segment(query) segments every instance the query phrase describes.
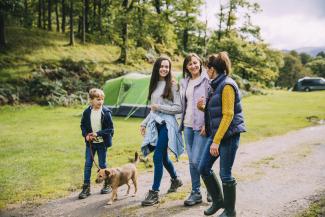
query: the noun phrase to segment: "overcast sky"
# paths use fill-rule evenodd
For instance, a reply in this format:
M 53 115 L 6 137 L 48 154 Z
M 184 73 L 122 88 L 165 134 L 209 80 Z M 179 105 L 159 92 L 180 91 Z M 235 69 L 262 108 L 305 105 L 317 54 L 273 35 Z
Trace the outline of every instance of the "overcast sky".
M 255 0 L 254 2 L 259 3 L 263 11 L 252 17 L 253 24 L 255 24 L 261 27 L 262 38 L 274 48 L 283 49 L 293 49 L 303 47 L 314 47 L 325 46 L 325 0 Z M 207 5 L 207 9 L 203 6 L 201 10 L 201 19 L 205 20 L 206 15 L 208 19 L 208 26 L 215 29 L 216 27 L 217 19 L 215 14 L 219 9 L 220 1 L 224 3 L 229 1 L 226 0 L 205 0 Z

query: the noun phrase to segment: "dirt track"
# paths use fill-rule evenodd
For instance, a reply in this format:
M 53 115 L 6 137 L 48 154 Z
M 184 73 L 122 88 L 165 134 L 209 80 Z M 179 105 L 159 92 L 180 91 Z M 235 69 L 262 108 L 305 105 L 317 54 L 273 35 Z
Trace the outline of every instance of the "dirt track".
M 234 173 L 238 180 L 237 191 L 237 217 L 247 217 L 292 216 L 307 207 L 311 199 L 325 193 L 325 124 L 296 131 L 280 136 L 273 137 L 257 142 L 241 145 L 238 151 L 234 169 Z M 113 216 L 173 216 L 177 217 L 194 216 L 203 216 L 203 211 L 208 205 L 205 201 L 200 205 L 189 208 L 183 207 L 183 200 L 178 195 L 184 195 L 184 191 L 188 190 L 190 185 L 188 163 L 184 161 L 175 164 L 184 183 L 183 192 L 168 196 L 164 195 L 169 185 L 169 179 L 164 172 L 161 190 L 161 204 L 151 207 L 141 208 L 140 203 L 152 183 L 152 172 L 143 173 L 139 178 L 140 188 L 136 197 L 124 196 L 126 190 L 125 186 L 119 189 L 119 200 L 112 205 L 107 206 L 108 195 L 99 195 L 100 186 L 92 187 L 92 195 L 84 200 L 77 200 L 78 191 L 68 197 L 53 201 L 38 207 L 22 207 L 2 212 L 0 216 L 47 216 L 51 217 L 58 216 L 84 217 Z M 214 169 L 218 171 L 218 160 Z

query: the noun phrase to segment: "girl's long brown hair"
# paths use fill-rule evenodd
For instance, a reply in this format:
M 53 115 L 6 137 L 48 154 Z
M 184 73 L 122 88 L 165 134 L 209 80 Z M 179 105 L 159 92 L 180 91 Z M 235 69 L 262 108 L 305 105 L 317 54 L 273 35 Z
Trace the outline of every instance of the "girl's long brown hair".
M 164 91 L 162 95 L 163 98 L 171 100 L 173 99 L 172 89 L 172 85 L 171 66 L 171 60 L 167 57 L 159 57 L 155 62 L 153 68 L 151 78 L 150 80 L 149 91 L 147 99 L 150 100 L 152 94 L 156 88 L 160 77 L 159 72 L 161 65 L 162 61 L 167 60 L 169 63 L 169 72 L 167 76 L 165 77 L 166 85 L 164 89 Z

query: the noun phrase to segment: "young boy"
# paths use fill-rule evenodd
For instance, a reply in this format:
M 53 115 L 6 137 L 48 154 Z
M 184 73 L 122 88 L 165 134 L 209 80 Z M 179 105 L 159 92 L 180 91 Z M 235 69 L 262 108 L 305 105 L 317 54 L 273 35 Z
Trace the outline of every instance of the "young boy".
M 94 88 L 89 91 L 90 106 L 83 112 L 81 121 L 81 125 L 82 135 L 85 139 L 86 147 L 85 161 L 84 174 L 84 179 L 83 190 L 79 195 L 79 199 L 84 199 L 90 195 L 90 183 L 91 171 L 93 163 L 92 153 L 94 157 L 97 151 L 98 158 L 98 162 L 100 169 L 107 168 L 106 159 L 107 148 L 112 146 L 112 139 L 114 131 L 112 119 L 111 115 L 111 111 L 107 108 L 103 106 L 104 97 L 104 93 L 101 89 Z M 105 181 L 103 188 L 101 190 L 101 194 L 107 194 L 111 192 L 111 188 L 107 182 Z

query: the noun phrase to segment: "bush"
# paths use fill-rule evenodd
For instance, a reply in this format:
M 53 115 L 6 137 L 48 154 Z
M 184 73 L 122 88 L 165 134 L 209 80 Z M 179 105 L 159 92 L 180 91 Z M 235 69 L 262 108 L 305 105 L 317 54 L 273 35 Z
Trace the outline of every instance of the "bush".
M 36 103 L 42 105 L 58 105 L 67 106 L 79 104 L 85 104 L 87 101 L 87 93 L 90 88 L 102 86 L 107 78 L 100 73 L 92 70 L 95 68 L 93 63 L 86 63 L 82 61 L 76 62 L 69 59 L 64 59 L 57 64 L 49 63 L 43 63 L 33 72 L 30 78 L 15 80 L 7 83 L 1 84 L 0 93 L 0 105 L 8 104 L 27 103 Z M 118 72 L 115 76 L 119 76 Z

